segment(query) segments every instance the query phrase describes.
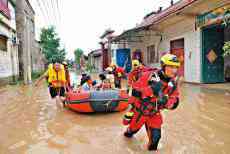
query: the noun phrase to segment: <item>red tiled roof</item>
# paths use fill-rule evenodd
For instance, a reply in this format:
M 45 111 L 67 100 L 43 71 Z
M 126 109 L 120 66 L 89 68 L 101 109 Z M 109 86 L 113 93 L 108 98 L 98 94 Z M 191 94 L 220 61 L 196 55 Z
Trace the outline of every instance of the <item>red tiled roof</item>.
M 198 0 L 182 0 L 164 10 L 161 12 L 157 14 L 154 14 L 143 20 L 143 22 L 139 25 L 136 27 L 144 27 L 149 26 L 160 21 L 161 20 L 174 13 L 184 8 L 189 5 L 190 5 L 196 1 Z
M 0 3 L 0 12 L 4 15 L 9 19 L 11 18 L 10 11 L 6 4 L 4 4 L 1 0 Z

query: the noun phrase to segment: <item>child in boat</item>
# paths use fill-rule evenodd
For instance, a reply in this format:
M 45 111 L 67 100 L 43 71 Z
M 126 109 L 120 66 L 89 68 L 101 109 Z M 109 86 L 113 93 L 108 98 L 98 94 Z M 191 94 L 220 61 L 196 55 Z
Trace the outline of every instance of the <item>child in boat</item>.
M 81 90 L 86 91 L 90 91 L 90 90 L 92 86 L 92 81 L 90 76 L 89 75 L 85 77 L 85 81 L 82 86 L 81 89 Z
M 112 87 L 111 83 L 109 79 L 105 79 L 102 83 L 101 86 L 102 91 L 103 90 L 107 90 L 112 89 Z

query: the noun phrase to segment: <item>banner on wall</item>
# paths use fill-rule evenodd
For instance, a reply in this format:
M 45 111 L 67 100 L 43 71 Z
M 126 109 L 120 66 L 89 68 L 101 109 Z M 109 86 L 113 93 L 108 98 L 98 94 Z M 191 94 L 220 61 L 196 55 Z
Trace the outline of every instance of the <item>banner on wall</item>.
M 230 23 L 230 4 L 226 5 L 222 7 L 215 9 L 213 11 L 197 16 L 196 21 L 196 27 L 202 27 L 214 24 L 218 24 L 219 22 L 219 24 L 223 23 L 225 25 L 229 25 Z

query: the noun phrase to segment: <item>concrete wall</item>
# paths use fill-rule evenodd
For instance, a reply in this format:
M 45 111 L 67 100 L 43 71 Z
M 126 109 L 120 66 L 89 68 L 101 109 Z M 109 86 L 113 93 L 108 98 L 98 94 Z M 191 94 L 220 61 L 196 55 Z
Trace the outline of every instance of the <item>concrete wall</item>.
M 98 56 L 100 57 L 94 57 L 94 65 L 96 69 L 98 72 L 102 72 L 102 56 Z
M 201 82 L 201 73 L 200 75 L 201 69 L 201 49 L 200 44 L 201 46 L 200 38 L 201 38 L 200 34 L 201 34 L 200 30 L 195 30 L 195 19 L 192 19 L 188 18 L 190 19 L 185 19 L 178 23 L 174 25 L 172 25 L 166 29 L 163 30 L 163 40 L 160 44 L 159 48 L 159 52 L 166 52 L 170 51 L 170 41 L 179 39 L 184 38 L 184 72 L 184 80 L 190 82 Z
M 34 45 L 35 45 L 33 50 L 32 51 L 32 71 L 35 72 L 39 72 L 44 71 L 45 67 L 45 59 L 42 53 L 39 42 L 35 41 Z
M 94 57 L 93 54 L 89 54 L 88 56 L 88 60 L 89 64 L 93 66 L 97 72 L 102 72 L 103 71 L 102 66 L 102 56 L 98 56 Z
M 5 51 L 1 51 L 0 49 L 0 84 L 4 83 L 8 83 L 10 81 L 14 81 L 12 80 L 16 78 L 12 78 L 12 76 L 18 76 L 18 54 L 17 45 L 15 44 L 13 44 L 12 39 L 14 37 L 16 37 L 16 33 L 14 32 L 16 27 L 15 26 L 15 8 L 9 2 L 9 6 L 11 17 L 12 17 L 11 20 L 10 20 L 4 16 L 0 13 L 1 21 L 5 24 L 0 24 L 0 34 L 7 37 L 7 50 Z
M 201 65 L 200 54 L 201 56 L 200 39 L 200 30 L 195 30 L 195 18 L 182 18 L 184 19 L 169 26 L 167 26 L 159 24 L 159 27 L 166 27 L 164 28 L 159 30 L 159 32 L 162 36 L 162 40 L 161 41 L 161 36 L 155 32 L 151 32 L 150 35 L 145 35 L 142 39 L 143 42 L 137 43 L 129 43 L 128 46 L 131 50 L 132 52 L 136 50 L 137 49 L 141 50 L 143 53 L 144 63 L 149 66 L 157 67 L 161 67 L 159 63 L 152 64 L 148 64 L 147 61 L 147 47 L 153 45 L 155 45 L 155 51 L 159 53 L 159 58 L 164 54 L 170 51 L 170 41 L 179 39 L 184 38 L 184 58 L 185 62 L 184 67 L 185 72 L 184 73 L 184 80 L 190 82 L 201 82 L 201 76 L 200 71 Z
M 32 62 L 32 57 L 31 53 L 34 48 L 35 40 L 35 33 L 34 16 L 35 14 L 28 0 L 24 0 L 26 1 L 16 1 L 16 21 L 17 31 L 17 35 L 20 41 L 19 48 L 19 61 L 20 75 L 24 80 L 24 84 L 32 83 L 31 82 Z

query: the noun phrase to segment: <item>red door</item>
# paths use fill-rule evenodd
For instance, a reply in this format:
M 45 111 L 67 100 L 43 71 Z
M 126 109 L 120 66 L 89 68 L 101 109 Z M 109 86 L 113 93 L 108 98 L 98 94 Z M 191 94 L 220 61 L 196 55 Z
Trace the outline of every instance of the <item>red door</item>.
M 108 53 L 108 49 L 104 49 L 103 52 L 103 57 L 102 55 L 103 59 L 103 70 L 104 70 L 109 66 Z
M 179 76 L 184 76 L 184 39 L 178 39 L 180 40 L 175 40 L 170 42 L 170 53 L 175 55 L 177 56 L 179 60 L 181 65 L 179 69 Z

